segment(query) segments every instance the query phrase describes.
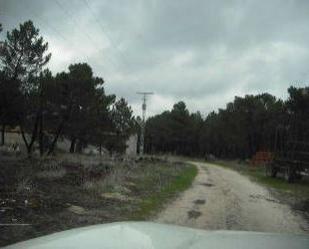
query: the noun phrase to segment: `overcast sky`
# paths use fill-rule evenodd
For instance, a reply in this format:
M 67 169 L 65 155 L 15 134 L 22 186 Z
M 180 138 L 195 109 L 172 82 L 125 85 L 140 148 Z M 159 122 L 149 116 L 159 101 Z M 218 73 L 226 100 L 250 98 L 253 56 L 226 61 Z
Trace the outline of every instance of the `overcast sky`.
M 176 101 L 184 100 L 191 111 L 200 110 L 204 115 L 213 110 L 223 107 L 236 96 L 268 92 L 282 98 L 287 98 L 286 90 L 290 84 L 297 86 L 309 86 L 309 0 L 248 1 L 168 0 L 75 0 L 71 1 L 65 0 L 0 0 L 0 21 L 3 25 L 4 31 L 10 30 L 26 20 L 31 19 L 48 42 L 52 57 L 48 67 L 54 72 L 65 71 L 70 63 L 86 62 L 91 65 L 96 75 L 104 78 L 106 91 L 126 98 L 138 116 L 141 112 L 141 96 L 136 95 L 136 91 L 152 91 L 156 94 L 148 100 L 148 115 L 152 115 L 171 108 Z

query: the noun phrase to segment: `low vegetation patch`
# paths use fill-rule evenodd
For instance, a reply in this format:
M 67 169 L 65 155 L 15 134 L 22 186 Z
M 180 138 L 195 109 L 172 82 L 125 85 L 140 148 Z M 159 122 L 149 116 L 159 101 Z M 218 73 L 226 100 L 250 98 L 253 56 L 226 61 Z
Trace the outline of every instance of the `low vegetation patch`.
M 0 160 L 1 164 L 0 171 L 0 223 L 10 225 L 1 227 L 0 240 L 0 246 L 5 245 L 43 235 L 76 227 L 117 221 L 136 220 L 144 220 L 155 214 L 165 203 L 173 198 L 181 191 L 189 187 L 198 170 L 193 165 L 152 158 L 145 158 L 137 160 L 112 160 L 99 157 L 80 156 L 76 159 L 64 155 L 57 158 L 51 158 L 26 160 L 12 156 L 2 156 Z M 22 227 L 18 224 L 27 224 Z
M 148 177 L 143 178 L 141 177 L 137 180 L 138 192 L 141 194 L 140 203 L 138 203 L 138 210 L 131 215 L 132 219 L 145 219 L 154 214 L 167 202 L 172 198 L 174 198 L 178 193 L 183 191 L 189 187 L 197 174 L 197 169 L 194 165 L 181 163 L 174 163 L 172 167 L 163 164 L 158 166 L 152 171 L 146 168 L 143 169 L 153 173 L 149 174 L 148 172 Z

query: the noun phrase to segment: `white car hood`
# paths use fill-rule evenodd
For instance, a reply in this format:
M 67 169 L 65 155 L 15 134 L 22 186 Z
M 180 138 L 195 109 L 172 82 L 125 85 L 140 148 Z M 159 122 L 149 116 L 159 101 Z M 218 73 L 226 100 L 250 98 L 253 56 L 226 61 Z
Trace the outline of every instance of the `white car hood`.
M 208 231 L 176 226 L 145 222 L 120 222 L 108 224 L 98 225 L 69 230 L 33 239 L 8 246 L 4 248 L 10 249 L 14 248 L 19 249 L 23 248 L 36 249 L 53 249 L 57 248 L 74 249 L 168 249 L 205 249 L 209 248 L 230 249 L 249 249 L 267 248 L 278 249 L 290 248 L 297 249 L 305 249 L 309 248 L 309 236 L 305 235 L 289 235 L 239 231 Z

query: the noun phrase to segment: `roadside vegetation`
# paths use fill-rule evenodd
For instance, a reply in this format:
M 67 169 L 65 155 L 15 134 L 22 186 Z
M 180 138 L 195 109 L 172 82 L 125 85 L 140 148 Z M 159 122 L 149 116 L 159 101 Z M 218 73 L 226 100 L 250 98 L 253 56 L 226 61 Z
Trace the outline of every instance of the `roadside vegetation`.
M 22 226 L 2 226 L 0 236 L 0 246 L 40 236 L 54 232 L 82 226 L 118 221 L 135 220 L 143 220 L 148 219 L 181 191 L 189 187 L 197 172 L 196 166 L 175 161 L 169 161 L 152 157 L 133 160 L 111 160 L 96 156 L 77 155 L 73 156 L 66 154 L 55 158 L 35 159 L 27 160 L 10 156 L 1 156 L 0 178 L 1 182 L 0 200 L 1 224 L 26 224 Z
M 308 212 L 309 208 L 309 177 L 305 176 L 301 179 L 292 184 L 287 182 L 280 173 L 276 178 L 273 178 L 265 175 L 265 168 L 262 166 L 251 166 L 247 164 L 249 163 L 233 160 L 234 161 L 222 160 L 216 160 L 212 163 L 230 169 L 235 170 L 240 173 L 248 176 L 252 180 L 269 188 L 280 200 L 289 204 L 293 207 L 302 211 Z M 308 216 L 309 219 L 309 213 Z
M 139 210 L 133 214 L 131 218 L 140 220 L 145 219 L 158 211 L 163 205 L 169 201 L 180 192 L 181 192 L 188 188 L 197 174 L 197 169 L 193 164 L 174 163 L 174 167 L 167 167 L 163 168 L 157 167 L 151 170 L 151 176 L 146 178 L 140 178 L 138 182 L 139 182 L 140 189 L 144 197 L 141 201 Z M 163 183 L 167 180 L 163 178 L 167 176 L 172 178 L 167 185 Z M 156 190 L 153 192 L 154 185 Z

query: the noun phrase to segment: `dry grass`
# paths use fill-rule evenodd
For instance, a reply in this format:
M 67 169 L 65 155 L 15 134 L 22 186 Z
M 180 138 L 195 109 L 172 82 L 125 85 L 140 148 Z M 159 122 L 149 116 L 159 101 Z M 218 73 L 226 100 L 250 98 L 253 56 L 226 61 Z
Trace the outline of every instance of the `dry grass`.
M 108 158 L 103 157 L 98 155 L 93 155 L 75 154 L 63 153 L 65 154 L 59 154 L 61 155 L 57 156 L 58 160 L 65 162 L 63 163 L 67 163 L 83 165 L 86 167 L 89 166 L 94 165 L 105 162 L 105 161 L 109 161 Z
M 43 178 L 52 179 L 61 178 L 66 174 L 66 170 L 64 169 L 60 169 L 56 170 L 44 170 L 40 172 L 37 173 L 37 177 L 39 178 Z
M 13 157 L 2 157 L 0 172 L 4 177 L 4 184 L 0 185 L 0 201 L 6 208 L 0 219 L 2 223 L 11 223 L 13 218 L 18 222 L 36 224 L 25 228 L 17 228 L 29 230 L 17 231 L 8 227 L 0 233 L 0 246 L 46 234 L 75 227 L 108 222 L 142 219 L 146 219 L 180 191 L 187 187 L 194 177 L 196 169 L 192 166 L 159 160 L 153 157 L 135 160 L 126 158 L 106 158 L 97 156 L 75 155 L 68 154 L 55 157 L 25 159 Z M 86 210 L 84 214 L 77 214 L 67 208 L 72 206 L 77 206 Z
M 24 179 L 20 179 L 17 184 L 16 189 L 16 193 L 19 194 L 29 194 L 33 192 L 35 187 L 31 179 L 29 178 L 22 178 Z
M 37 161 L 37 165 L 36 166 L 41 170 L 37 172 L 36 175 L 38 178 L 53 179 L 59 178 L 63 177 L 66 173 L 66 169 L 63 166 L 63 160 L 53 157 L 45 157 L 47 158 L 40 159 Z
M 110 162 L 107 164 L 105 164 L 109 169 L 110 170 L 107 177 L 103 177 L 100 179 L 92 179 L 86 180 L 83 184 L 83 188 L 91 193 L 96 194 L 101 194 L 105 192 L 122 192 L 125 188 L 123 185 L 127 179 L 131 176 L 131 172 L 132 168 L 130 167 L 125 163 L 120 163 Z

